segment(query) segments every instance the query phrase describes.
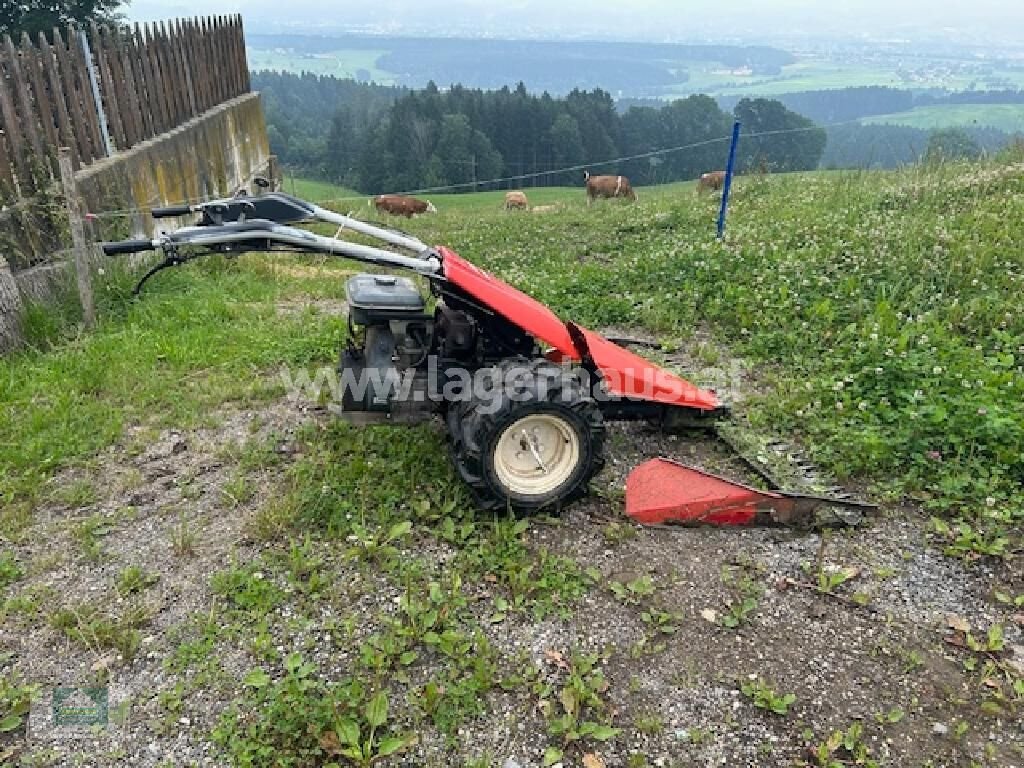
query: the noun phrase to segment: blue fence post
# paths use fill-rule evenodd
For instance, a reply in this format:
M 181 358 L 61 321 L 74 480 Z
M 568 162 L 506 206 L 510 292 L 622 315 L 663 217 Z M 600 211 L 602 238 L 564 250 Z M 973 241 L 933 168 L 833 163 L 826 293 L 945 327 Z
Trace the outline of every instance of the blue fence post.
M 718 219 L 717 230 L 717 235 L 720 240 L 724 235 L 728 203 L 735 163 L 736 151 L 738 145 L 741 123 L 735 120 L 733 128 L 732 139 L 729 152 L 726 174 L 723 186 L 721 205 Z

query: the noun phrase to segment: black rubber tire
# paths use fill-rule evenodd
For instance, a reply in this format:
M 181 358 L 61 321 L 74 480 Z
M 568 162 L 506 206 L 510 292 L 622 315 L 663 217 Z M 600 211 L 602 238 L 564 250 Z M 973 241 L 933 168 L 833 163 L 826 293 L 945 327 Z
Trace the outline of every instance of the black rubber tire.
M 478 507 L 484 510 L 510 509 L 519 513 L 534 513 L 544 509 L 557 509 L 585 495 L 590 481 L 604 466 L 604 443 L 605 429 L 602 413 L 580 377 L 544 359 L 534 360 L 519 359 L 508 361 L 487 371 L 490 385 L 471 399 L 450 404 L 446 417 L 452 458 L 459 475 L 470 489 Z M 579 457 L 569 477 L 556 488 L 546 493 L 528 496 L 515 493 L 503 485 L 495 471 L 494 462 L 495 448 L 504 430 L 526 416 L 535 413 L 547 413 L 557 417 L 573 430 L 579 443 Z M 509 377 L 514 370 L 515 382 L 509 383 Z

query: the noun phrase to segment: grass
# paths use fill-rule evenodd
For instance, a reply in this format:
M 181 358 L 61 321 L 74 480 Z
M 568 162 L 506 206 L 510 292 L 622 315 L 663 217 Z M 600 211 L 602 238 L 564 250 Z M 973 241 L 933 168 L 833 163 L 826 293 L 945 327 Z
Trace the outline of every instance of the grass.
M 36 501 L 47 477 L 70 462 L 91 455 L 120 438 L 125 423 L 144 422 L 158 426 L 196 424 L 216 405 L 278 396 L 280 391 L 267 383 L 266 372 L 285 362 L 299 363 L 333 354 L 345 330 L 342 320 L 316 321 L 316 331 L 310 332 L 310 318 L 305 313 L 278 314 L 274 303 L 298 296 L 341 296 L 341 279 L 334 283 L 275 269 L 274 262 L 262 256 L 247 256 L 232 262 L 214 256 L 192 269 L 165 272 L 147 285 L 141 300 L 132 301 L 122 283 L 97 286 L 103 300 L 100 323 L 94 332 L 80 336 L 73 326 L 50 329 L 48 337 L 35 339 L 35 347 L 0 361 L 0 400 L 9 416 L 0 421 L 0 508 Z
M 830 173 L 740 179 L 725 243 L 713 238 L 716 204 L 685 183 L 640 190 L 640 202 L 585 204 L 581 188 L 527 190 L 533 203 L 561 206 L 546 214 L 502 211 L 500 192 L 432 197 L 440 213 L 397 223 L 432 243 L 446 243 L 586 326 L 640 326 L 679 348 L 694 340 L 747 360 L 762 394 L 741 406 L 759 430 L 799 437 L 835 473 L 931 508 L 939 519 L 961 516 L 971 522 L 935 528 L 956 555 L 1007 552 L 1020 519 L 1021 368 L 1024 322 L 1017 311 L 1024 272 L 1024 234 L 1012 224 L 1024 214 L 1023 156 L 984 163 L 908 169 L 897 173 Z M 515 694 L 543 721 L 545 758 L 570 764 L 637 730 L 652 736 L 667 728 L 652 711 L 622 712 L 613 670 L 633 648 L 544 648 L 543 662 L 508 655 L 489 640 L 484 628 L 562 622 L 577 614 L 582 596 L 600 587 L 639 622 L 635 659 L 656 653 L 697 619 L 660 600 L 664 583 L 645 574 L 605 582 L 593 564 L 544 550 L 548 537 L 529 534 L 531 522 L 477 514 L 444 453 L 436 427 L 358 428 L 331 420 L 298 429 L 288 460 L 277 457 L 274 439 L 253 439 L 224 450 L 239 474 L 227 475 L 221 509 L 252 492 L 246 473 L 274 467 L 275 486 L 251 524 L 259 551 L 222 562 L 208 578 L 215 599 L 197 637 L 185 636 L 172 658 L 187 674 L 159 695 L 171 725 L 181 716 L 189 688 L 215 685 L 203 670 L 226 650 L 249 660 L 244 680 L 223 682 L 233 699 L 211 735 L 228 761 L 241 765 L 373 764 L 412 747 L 416 734 L 430 735 L 464 751 L 459 732 L 488 710 L 495 695 Z M 115 284 L 105 293 L 99 327 L 88 334 L 58 323 L 33 348 L 0 361 L 0 489 L 24 526 L 54 473 L 122 438 L 125 425 L 187 427 L 228 401 L 244 406 L 282 393 L 267 382 L 280 365 L 315 367 L 336 359 L 344 321 L 311 313 L 277 312 L 277 304 L 307 297 L 338 299 L 348 263 L 253 254 L 233 262 L 215 258 L 162 274 L 133 302 Z M 159 588 L 143 565 L 117 564 L 112 590 L 126 600 L 61 604 L 55 597 L 25 590 L 3 606 L 14 619 L 46 612 L 51 626 L 82 647 L 130 658 L 139 650 Z M 756 630 L 762 585 L 743 569 L 723 572 L 733 600 L 719 607 L 723 625 L 744 634 Z M 822 761 L 868 754 L 861 731 L 810 733 Z M 80 515 L 72 532 L 87 560 L 104 560 L 105 517 Z M 185 558 L 204 538 L 203 520 L 181 513 L 165 535 L 174 554 Z M 783 717 L 795 700 L 757 677 L 745 695 L 773 717 Z M 66 505 L 95 505 L 105 489 L 82 483 L 59 495 Z M 981 659 L 1001 647 L 1002 632 L 990 629 L 968 648 Z M 0 581 L 16 590 L 25 565 L 0 556 Z M 341 666 L 314 652 L 316 635 L 347 651 Z M 608 524 L 600 547 L 626 546 L 635 532 Z M 327 198 L 346 192 L 319 184 Z
M 638 325 L 683 342 L 698 328 L 707 329 L 725 347 L 749 359 L 774 386 L 774 394 L 749 405 L 751 419 L 772 431 L 801 433 L 815 456 L 842 477 L 864 476 L 946 514 L 969 513 L 974 520 L 1018 520 L 1023 496 L 1015 483 L 1023 422 L 1018 356 L 1023 323 L 1015 309 L 1021 268 L 1019 231 L 1007 226 L 1024 208 L 1020 176 L 1002 160 L 983 165 L 912 169 L 896 174 L 849 173 L 794 175 L 740 180 L 725 245 L 712 238 L 715 202 L 696 198 L 691 183 L 641 189 L 639 206 L 606 201 L 587 208 L 581 188 L 528 189 L 533 205 L 558 205 L 558 210 L 539 215 L 501 210 L 502 192 L 431 196 L 440 214 L 394 222 L 432 242 L 452 244 L 466 257 L 498 273 L 567 316 L 591 326 Z M 311 322 L 307 316 L 277 314 L 273 303 L 300 295 L 340 296 L 344 264 L 307 260 L 310 270 L 278 269 L 276 261 L 257 255 L 230 262 L 217 258 L 159 276 L 139 301 L 128 301 L 119 286 L 110 287 L 98 330 L 9 358 L 0 363 L 0 398 L 12 416 L 0 423 L 0 497 L 6 503 L 31 503 L 52 471 L 117 440 L 126 422 L 187 425 L 221 402 L 276 396 L 263 374 L 282 364 L 305 364 L 333 359 L 343 331 L 341 321 Z M 296 192 L 340 198 L 349 190 L 299 181 Z M 322 279 L 337 268 L 339 280 Z
M 545 190 L 542 201 L 560 200 L 562 211 L 548 216 L 501 212 L 499 192 L 432 198 L 440 213 L 400 224 L 429 241 L 451 243 L 464 255 L 587 326 L 638 325 L 683 341 L 699 328 L 709 331 L 721 345 L 748 359 L 774 392 L 747 405 L 751 420 L 769 431 L 802 435 L 812 456 L 839 476 L 872 479 L 880 491 L 906 496 L 945 516 L 965 515 L 991 532 L 1024 517 L 1024 496 L 1014 478 L 1023 468 L 1017 446 L 1024 429 L 1019 356 L 1024 326 L 1015 305 L 1023 270 L 1020 232 L 1007 226 L 1024 208 L 1019 155 L 985 164 L 914 168 L 893 174 L 849 173 L 793 175 L 740 180 L 725 245 L 712 238 L 715 202 L 698 200 L 687 183 L 640 190 L 641 205 L 601 204 L 587 209 L 580 189 Z M 986 551 L 985 536 L 975 525 L 972 551 Z
M 354 204 L 362 201 L 364 206 L 369 197 L 353 190 L 325 182 L 300 178 L 290 177 L 284 181 L 283 189 L 288 193 L 312 202 L 334 201 L 340 203 Z
M 927 130 L 954 126 L 963 127 L 991 127 L 1010 133 L 1024 133 L 1024 104 L 986 104 L 972 105 L 966 104 L 920 107 L 906 112 L 876 116 L 862 120 L 868 124 L 897 124 Z

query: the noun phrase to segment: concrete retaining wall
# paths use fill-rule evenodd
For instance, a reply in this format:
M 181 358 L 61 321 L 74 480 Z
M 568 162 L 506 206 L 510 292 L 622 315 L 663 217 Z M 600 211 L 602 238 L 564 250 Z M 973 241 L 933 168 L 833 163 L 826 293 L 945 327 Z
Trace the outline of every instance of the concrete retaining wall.
M 250 186 L 253 176 L 268 174 L 270 153 L 260 95 L 249 93 L 220 105 L 167 133 L 80 170 L 75 176 L 86 211 L 97 215 L 90 222 L 88 235 L 99 241 L 152 235 L 156 222 L 145 212 L 154 207 L 233 194 L 238 188 Z M 0 213 L 0 352 L 19 343 L 19 317 L 24 301 L 44 301 L 57 292 L 57 283 L 67 278 L 68 270 L 61 264 L 71 243 L 63 200 L 58 192 L 42 195 Z M 164 219 L 160 225 L 168 229 L 182 223 Z

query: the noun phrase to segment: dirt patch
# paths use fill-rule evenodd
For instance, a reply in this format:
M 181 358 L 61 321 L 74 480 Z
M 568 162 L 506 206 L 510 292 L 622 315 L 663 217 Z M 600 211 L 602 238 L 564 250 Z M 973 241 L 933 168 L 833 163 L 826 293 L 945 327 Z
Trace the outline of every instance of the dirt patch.
M 988 752 L 999 766 L 1019 764 L 1024 730 L 1011 714 L 982 713 L 980 680 L 964 672 L 965 655 L 948 644 L 950 615 L 962 618 L 979 636 L 997 622 L 1007 630 L 1008 646 L 1023 640 L 1006 607 L 991 600 L 992 589 L 1014 579 L 1013 564 L 968 565 L 935 552 L 927 543 L 923 518 L 883 517 L 864 527 L 838 534 L 801 533 L 781 529 L 646 529 L 624 520 L 617 498 L 624 470 L 646 456 L 665 455 L 725 474 L 736 471 L 723 449 L 705 438 L 686 441 L 632 426 L 609 434 L 610 462 L 596 483 L 606 494 L 574 506 L 557 526 L 536 526 L 531 536 L 532 546 L 565 554 L 600 573 L 599 581 L 566 621 L 499 625 L 490 630 L 491 639 L 507 656 L 525 652 L 542 667 L 547 649 L 601 654 L 616 722 L 628 735 L 597 748 L 607 765 L 674 765 L 779 766 L 808 759 L 808 745 L 857 723 L 864 727 L 863 743 L 884 766 L 966 765 L 967 755 Z M 474 729 L 472 736 L 524 766 L 538 766 L 547 742 L 528 696 L 495 732 Z M 758 681 L 797 697 L 785 717 L 757 708 L 740 687 Z M 856 573 L 829 595 L 818 590 L 816 569 Z M 611 587 L 646 578 L 652 586 L 650 597 L 623 600 Z M 735 628 L 725 627 L 724 618 L 749 595 L 755 603 Z M 672 633 L 656 631 L 655 614 L 671 615 Z M 968 724 L 961 739 L 951 737 L 960 722 Z
M 207 615 L 216 622 L 217 603 L 210 590 L 209 575 L 233 562 L 247 562 L 260 551 L 246 534 L 246 523 L 271 495 L 294 451 L 296 430 L 324 415 L 284 400 L 252 411 L 223 411 L 211 416 L 212 426 L 196 430 L 152 432 L 140 426 L 128 429 L 123 440 L 84 466 L 67 469 L 51 481 L 52 500 L 38 508 L 35 523 L 15 552 L 19 562 L 28 563 L 30 576 L 18 585 L 17 596 L 31 597 L 37 604 L 23 614 L 8 615 L 0 628 L 0 646 L 7 655 L 6 670 L 41 686 L 44 698 L 54 686 L 106 685 L 125 694 L 130 703 L 125 721 L 91 744 L 47 739 L 47 701 L 38 702 L 32 714 L 33 752 L 50 755 L 57 766 L 78 752 L 90 755 L 90 764 L 156 765 L 164 758 L 177 765 L 208 760 L 210 727 L 225 702 L 212 690 L 190 698 L 171 734 L 166 717 L 166 697 L 177 682 L 164 664 L 196 616 Z M 116 637 L 127 644 L 131 626 L 139 633 L 131 656 L 108 644 L 90 612 L 117 622 L 142 614 L 142 621 L 118 624 Z M 140 569 L 153 584 L 135 594 L 121 576 L 131 566 Z M 236 679 L 245 659 L 228 655 L 217 660 L 223 677 Z M 58 500 L 69 492 L 94 497 L 86 503 Z M 65 630 L 54 627 L 54 615 L 65 611 Z
M 989 687 L 964 665 L 977 655 L 951 643 L 950 615 L 981 637 L 995 624 L 1004 626 L 1007 649 L 1024 644 L 1011 607 L 992 599 L 996 589 L 1020 589 L 1019 562 L 965 564 L 931 548 L 924 518 L 891 510 L 858 529 L 827 534 L 774 529 L 646 529 L 622 517 L 622 496 L 627 472 L 647 457 L 666 456 L 743 481 L 752 479 L 728 448 L 708 434 L 671 435 L 638 423 L 609 425 L 607 466 L 594 483 L 594 494 L 552 522 L 534 521 L 526 535 L 531 549 L 569 556 L 596 575 L 587 593 L 562 616 L 518 613 L 490 622 L 487 584 L 464 584 L 505 675 L 533 666 L 538 677 L 530 684 L 490 690 L 484 716 L 467 721 L 448 739 L 421 720 L 407 724 L 419 733 L 419 744 L 392 762 L 411 766 L 480 765 L 540 767 L 546 747 L 557 742 L 539 708 L 539 687 L 560 685 L 550 654 L 593 654 L 609 686 L 603 694 L 617 737 L 589 746 L 610 766 L 740 765 L 772 767 L 799 763 L 832 732 L 862 725 L 861 745 L 885 766 L 967 765 L 970 757 L 988 754 L 992 765 L 1020 765 L 1024 733 L 1009 704 L 1002 712 L 980 706 Z M 101 682 L 128 693 L 130 712 L 125 724 L 91 741 L 35 741 L 30 749 L 54 765 L 224 765 L 209 738 L 220 714 L 239 696 L 239 681 L 260 662 L 255 646 L 259 629 L 217 644 L 210 658 L 180 670 L 168 661 L 185 648 L 201 648 L 204 621 L 219 625 L 223 604 L 210 588 L 210 575 L 229 566 L 289 556 L 283 541 L 262 547 L 248 536 L 248 523 L 278 495 L 283 472 L 303 445 L 296 432 L 328 417 L 282 400 L 252 411 L 226 410 L 213 415 L 205 428 L 187 431 L 130 429 L 121 444 L 54 479 L 54 500 L 44 505 L 16 556 L 33 567 L 15 592 L 49 601 L 35 615 L 7 615 L 0 632 L 7 668 L 45 686 Z M 386 576 L 345 553 L 352 541 L 314 541 L 329 588 L 311 597 L 280 581 L 283 602 L 269 618 L 266 642 L 278 655 L 297 649 L 329 680 L 342 679 L 357 662 L 360 644 L 396 614 L 402 593 Z M 148 613 L 134 657 L 126 661 L 117 650 L 72 640 L 47 621 L 54 609 L 88 604 L 117 616 L 140 603 Z M 400 553 L 423 562 L 424 578 L 444 580 L 456 566 L 453 549 L 428 534 L 425 543 Z M 783 716 L 758 707 L 742 688 L 758 683 L 795 698 Z M 122 595 L 117 578 L 131 564 L 159 577 L 142 595 Z M 407 702 L 394 698 L 399 718 L 440 662 L 436 659 L 411 667 Z M 820 574 L 850 574 L 826 593 L 819 589 Z M 583 750 L 570 746 L 562 765 L 579 766 Z M 182 531 L 194 531 L 190 553 L 181 554 Z

